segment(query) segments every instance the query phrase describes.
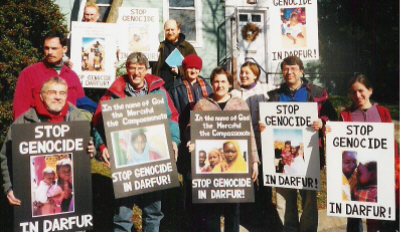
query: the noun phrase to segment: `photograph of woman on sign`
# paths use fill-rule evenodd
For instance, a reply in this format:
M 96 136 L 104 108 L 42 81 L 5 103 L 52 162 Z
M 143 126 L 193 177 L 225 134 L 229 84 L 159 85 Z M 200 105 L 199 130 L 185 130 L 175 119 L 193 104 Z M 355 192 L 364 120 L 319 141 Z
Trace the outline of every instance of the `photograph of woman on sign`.
M 54 155 L 31 156 L 31 174 L 32 215 L 33 217 L 51 215 L 74 211 L 73 197 L 72 160 L 71 162 L 72 154 L 58 154 Z
M 147 128 L 141 128 L 123 131 L 113 132 L 111 133 L 113 141 L 114 157 L 115 157 L 116 167 L 130 166 L 168 159 L 170 157 L 166 140 L 165 129 L 163 124 L 158 125 L 146 127 Z
M 212 171 L 216 165 L 225 160 L 222 157 L 222 155 L 219 149 L 213 148 L 208 152 L 207 157 L 207 161 L 206 161 L 205 160 L 205 165 L 199 169 L 203 173 L 207 173 L 212 172 Z M 206 163 L 208 160 L 208 164 L 206 164 Z M 200 160 L 200 157 L 199 158 Z
M 247 165 L 248 155 L 247 146 L 248 144 L 246 140 L 197 140 L 195 147 L 200 149 L 196 158 L 196 164 L 198 168 L 195 172 L 199 174 L 216 173 L 248 173 L 248 163 Z M 204 162 L 204 166 L 200 169 L 200 164 L 202 160 L 201 151 L 207 151 L 207 158 Z M 212 149 L 204 149 L 210 147 Z

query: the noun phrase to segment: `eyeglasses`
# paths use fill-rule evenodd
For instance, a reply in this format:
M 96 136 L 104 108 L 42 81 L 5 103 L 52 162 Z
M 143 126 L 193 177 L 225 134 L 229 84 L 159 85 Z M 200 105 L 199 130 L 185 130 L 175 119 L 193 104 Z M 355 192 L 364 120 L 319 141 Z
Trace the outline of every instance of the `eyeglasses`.
M 52 97 L 56 96 L 57 92 L 59 96 L 63 98 L 65 98 L 67 96 L 67 92 L 65 91 L 47 90 L 49 91 L 42 91 L 43 94 L 44 92 L 47 96 Z
M 299 68 L 297 67 L 292 67 L 288 68 L 284 68 L 283 71 L 284 72 L 289 72 L 289 70 L 292 70 L 290 71 L 295 72 L 299 70 Z
M 128 69 L 130 70 L 128 71 L 135 72 L 137 71 L 141 73 L 142 72 L 147 68 L 144 67 L 129 67 Z

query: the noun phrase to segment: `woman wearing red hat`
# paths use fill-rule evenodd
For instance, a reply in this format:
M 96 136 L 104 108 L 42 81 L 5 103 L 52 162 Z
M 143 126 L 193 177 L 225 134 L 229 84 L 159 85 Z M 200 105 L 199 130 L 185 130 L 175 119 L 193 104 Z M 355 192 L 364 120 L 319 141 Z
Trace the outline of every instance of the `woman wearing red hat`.
M 185 130 L 190 121 L 190 112 L 196 103 L 201 99 L 208 96 L 212 93 L 212 89 L 202 76 L 198 76 L 202 68 L 202 59 L 196 55 L 192 54 L 185 57 L 185 58 L 182 62 L 182 67 L 184 71 L 184 75 L 182 79 L 180 78 L 175 81 L 173 86 L 169 91 L 172 100 L 179 114 L 179 118 L 178 120 L 181 138 L 181 143 L 178 149 L 178 157 L 177 164 L 178 172 L 182 174 L 183 178 L 185 209 L 196 211 L 192 206 L 191 199 L 191 170 L 190 172 L 191 164 L 191 154 L 186 146 L 188 141 L 185 135 Z M 187 212 L 191 215 L 193 213 Z

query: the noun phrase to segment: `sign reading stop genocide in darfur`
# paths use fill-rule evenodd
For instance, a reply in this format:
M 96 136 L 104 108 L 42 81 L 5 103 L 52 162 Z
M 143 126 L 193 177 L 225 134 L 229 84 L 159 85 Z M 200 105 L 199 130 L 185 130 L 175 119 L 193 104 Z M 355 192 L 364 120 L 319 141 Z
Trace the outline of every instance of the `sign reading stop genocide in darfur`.
M 328 122 L 327 125 L 331 128 L 331 132 L 327 134 L 326 139 L 327 155 L 326 153 L 327 169 L 327 212 L 328 216 L 333 216 L 387 220 L 396 220 L 394 161 L 395 154 L 394 149 L 395 145 L 394 140 L 394 127 L 393 123 L 367 123 L 345 122 Z
M 76 231 L 89 230 L 93 228 L 92 200 L 92 187 L 90 167 L 90 158 L 87 152 L 89 141 L 89 122 L 85 121 L 76 122 L 48 123 L 16 124 L 12 125 L 12 145 L 13 187 L 14 194 L 22 201 L 21 206 L 14 207 L 14 231 Z
M 106 89 L 115 81 L 116 64 L 117 60 L 115 36 L 116 32 L 116 25 L 107 23 L 96 23 L 76 22 L 72 22 L 71 41 L 71 61 L 73 65 L 72 69 L 77 73 L 81 83 L 84 88 L 101 88 Z
M 262 144 L 264 185 L 269 186 L 298 189 L 319 190 L 321 186 L 320 177 L 320 166 L 318 136 L 318 132 L 314 130 L 311 126 L 314 121 L 318 119 L 317 107 L 317 103 L 285 103 L 265 102 L 260 104 L 260 120 L 265 126 L 265 130 L 261 132 Z
M 319 59 L 318 25 L 317 8 L 317 0 L 294 0 L 290 1 L 276 0 L 270 0 L 269 4 L 270 14 L 270 30 L 268 42 L 268 48 L 270 61 L 280 61 L 289 56 L 296 56 L 304 60 L 312 60 Z

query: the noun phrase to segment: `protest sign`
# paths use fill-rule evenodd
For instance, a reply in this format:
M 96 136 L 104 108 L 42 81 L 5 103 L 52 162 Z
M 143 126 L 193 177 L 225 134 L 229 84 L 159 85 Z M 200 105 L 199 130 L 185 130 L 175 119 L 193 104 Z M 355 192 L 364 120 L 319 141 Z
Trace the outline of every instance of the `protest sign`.
M 119 14 L 117 23 L 119 34 L 117 39 L 118 49 L 118 61 L 121 60 L 125 61 L 129 54 L 133 52 L 141 52 L 145 54 L 149 61 L 158 61 L 159 33 L 159 8 L 144 8 L 124 7 L 120 7 L 118 14 Z
M 268 41 L 270 61 L 280 61 L 289 56 L 296 56 L 304 60 L 310 60 L 319 59 L 318 32 L 317 1 L 313 0 L 292 0 L 290 1 L 270 0 L 270 31 Z
M 327 182 L 327 212 L 328 216 L 336 216 L 385 220 L 396 220 L 394 177 L 394 125 L 391 123 L 367 123 L 345 122 L 328 122 L 327 125 L 331 128 L 331 132 L 327 134 L 326 140 Z
M 172 143 L 166 110 L 167 101 L 163 94 L 152 94 L 140 97 L 130 97 L 122 99 L 101 102 L 102 112 L 111 164 L 111 174 L 114 187 L 114 194 L 116 198 L 120 198 L 179 186 L 178 176 L 172 148 Z
M 77 73 L 81 83 L 84 88 L 107 88 L 112 84 L 115 79 L 116 52 L 115 39 L 116 28 L 115 24 L 101 23 L 72 22 L 71 43 L 71 62 L 74 64 L 72 69 Z
M 16 124 L 12 125 L 12 155 L 13 175 L 13 191 L 22 202 L 20 207 L 14 207 L 14 225 L 15 231 L 80 231 L 93 228 L 92 203 L 92 189 L 90 167 L 90 158 L 87 152 L 89 141 L 89 122 L 85 121 L 78 122 L 46 123 Z
M 265 131 L 261 132 L 262 144 L 264 186 L 271 186 L 298 189 L 320 190 L 320 168 L 319 153 L 318 134 L 311 126 L 313 122 L 318 119 L 317 103 L 285 103 L 265 102 L 260 104 L 260 121 L 266 125 Z
M 191 139 L 195 144 L 195 150 L 192 154 L 192 187 L 193 203 L 212 203 L 235 202 L 254 202 L 254 196 L 253 183 L 251 179 L 252 165 L 251 158 L 252 144 L 251 140 L 252 130 L 250 124 L 250 115 L 249 111 L 191 111 Z M 206 159 L 201 158 L 199 155 L 203 150 L 206 154 Z

